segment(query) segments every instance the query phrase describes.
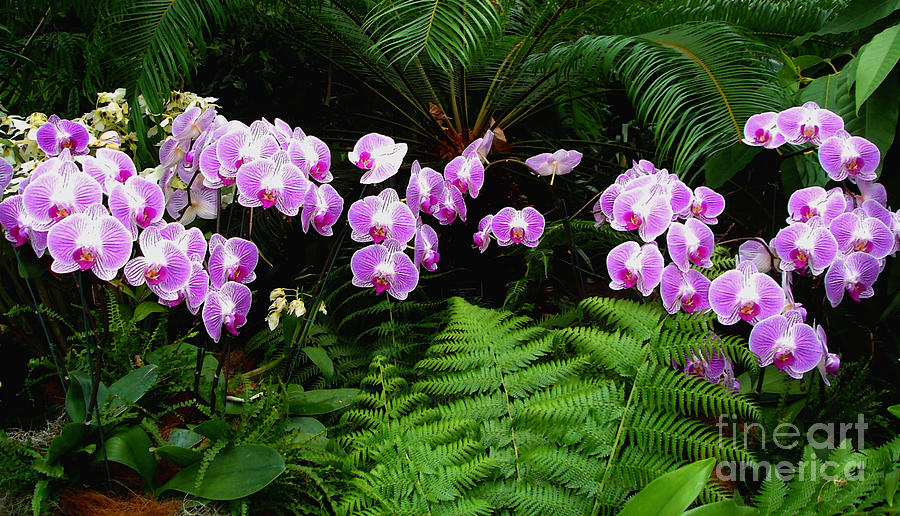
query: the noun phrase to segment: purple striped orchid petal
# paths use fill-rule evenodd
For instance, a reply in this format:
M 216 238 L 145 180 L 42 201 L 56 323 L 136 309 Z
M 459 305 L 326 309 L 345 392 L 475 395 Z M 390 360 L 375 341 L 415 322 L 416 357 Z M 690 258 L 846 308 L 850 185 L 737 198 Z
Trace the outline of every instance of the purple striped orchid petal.
M 827 344 L 827 336 L 824 329 L 821 325 L 816 325 L 815 330 L 817 338 L 822 348 L 822 357 L 820 361 L 817 365 L 820 374 L 824 383 L 830 387 L 830 382 L 829 377 L 835 377 L 839 376 L 838 371 L 840 367 L 840 358 L 837 354 L 829 352 Z
M 781 313 L 785 303 L 784 290 L 770 277 L 757 271 L 752 262 L 741 262 L 736 269 L 729 270 L 712 281 L 709 288 L 709 298 L 710 306 L 717 315 L 719 322 L 726 325 L 733 325 L 740 319 L 753 325 L 773 315 Z
M 801 303 L 797 303 L 794 298 L 792 291 L 792 278 L 793 276 L 791 272 L 782 272 L 782 289 L 785 295 L 785 305 L 782 310 L 782 314 L 786 314 L 789 312 L 795 312 L 800 315 L 801 321 L 805 322 L 807 314 L 806 310 Z
M 467 157 L 474 156 L 486 161 L 486 158 L 492 148 L 494 137 L 494 133 L 490 128 L 485 132 L 484 136 L 473 141 L 462 151 L 462 156 Z
M 186 230 L 181 223 L 175 222 L 159 225 L 159 233 L 162 238 L 173 242 L 190 260 L 202 263 L 205 259 L 207 250 L 207 242 L 201 230 L 195 227 Z
M 506 246 L 516 243 L 521 243 L 529 247 L 536 247 L 545 227 L 545 220 L 542 214 L 532 207 L 527 207 L 520 211 L 510 207 L 504 207 L 491 219 L 491 231 L 497 239 L 500 246 Z
M 776 121 L 779 113 L 771 112 L 766 112 L 751 116 L 747 121 L 743 129 L 744 136 L 743 143 L 753 146 L 762 146 L 768 149 L 776 148 L 785 143 L 785 138 L 778 130 Z
M 692 269 L 685 271 L 680 270 L 675 264 L 669 264 L 662 272 L 660 284 L 660 295 L 665 309 L 672 315 L 682 309 L 688 313 L 695 313 L 709 308 L 708 293 L 710 282 L 703 274 L 696 270 Z
M 610 289 L 619 290 L 636 287 L 644 297 L 648 296 L 661 281 L 664 261 L 662 256 L 656 244 L 652 242 L 641 247 L 637 242 L 629 241 L 620 244 L 611 250 L 607 256 L 606 262 L 608 272 L 611 278 Z
M 819 146 L 826 140 L 844 128 L 844 123 L 841 117 L 826 109 L 821 108 L 814 102 L 808 102 L 798 107 L 793 107 L 779 113 L 776 120 L 777 129 L 789 143 L 800 144 L 809 142 Z
M 862 203 L 858 209 L 867 217 L 872 217 L 881 221 L 887 227 L 891 229 L 893 222 L 893 213 L 875 200 L 867 200 Z
M 866 252 L 855 252 L 843 257 L 839 256 L 828 270 L 825 276 L 826 295 L 833 307 L 838 306 L 843 299 L 845 291 L 854 301 L 858 302 L 862 299 L 872 297 L 874 293 L 873 286 L 880 272 L 880 263 L 878 259 Z
M 51 115 L 46 122 L 36 131 L 36 138 L 40 149 L 50 156 L 55 156 L 67 149 L 74 155 L 87 154 L 90 137 L 86 128 L 80 123 L 68 120 L 62 120 L 56 115 Z
M 830 230 L 820 225 L 819 218 L 815 217 L 807 223 L 795 223 L 785 228 L 781 229 L 774 240 L 774 247 L 781 260 L 780 265 L 781 271 L 801 271 L 808 267 L 811 273 L 816 277 L 832 264 L 838 253 L 838 244 Z
M 666 238 L 668 252 L 674 263 L 681 271 L 686 271 L 693 265 L 704 268 L 708 268 L 712 266 L 711 258 L 714 247 L 714 236 L 710 228 L 697 219 L 687 219 L 684 224 L 673 222 L 670 226 Z
M 41 163 L 23 180 L 18 184 L 18 193 L 23 195 L 25 189 L 33 182 L 45 174 L 64 175 L 71 173 L 80 173 L 81 171 L 73 159 L 68 149 L 64 149 L 58 156 L 52 157 Z
M 191 261 L 191 273 L 189 280 L 182 293 L 189 311 L 192 315 L 196 315 L 200 308 L 204 303 L 207 297 L 209 289 L 209 275 L 200 262 Z
M 359 168 L 367 171 L 360 178 L 360 184 L 370 184 L 382 182 L 391 177 L 397 173 L 407 152 L 407 144 L 403 143 L 395 144 L 392 138 L 376 133 L 370 133 L 360 138 L 356 143 L 352 151 L 348 153 L 348 159 Z
M 411 259 L 400 250 L 404 245 L 392 240 L 387 240 L 384 245 L 373 244 L 356 251 L 351 258 L 351 269 L 354 276 L 352 280 L 353 285 L 364 288 L 374 287 L 378 295 L 386 291 L 392 296 L 399 300 L 406 299 L 409 292 L 415 289 L 419 278 L 418 269 L 413 263 Z
M 598 200 L 598 204 L 604 218 L 604 219 L 612 224 L 614 203 L 617 197 L 624 191 L 624 187 L 618 183 L 613 183 L 604 190 Z
M 53 225 L 72 214 L 85 211 L 87 207 L 101 202 L 102 194 L 100 185 L 88 175 L 76 169 L 66 169 L 62 174 L 46 173 L 31 182 L 25 189 L 23 193 L 24 205 L 29 214 L 33 218 L 35 230 L 43 231 L 47 230 Z
M 42 257 L 46 248 L 47 232 L 34 230 L 34 219 L 28 214 L 24 207 L 24 201 L 22 195 L 13 195 L 0 202 L 0 224 L 5 230 L 5 236 L 16 248 L 29 241 L 37 257 Z
M 318 138 L 313 136 L 303 136 L 305 137 L 290 140 L 288 151 L 292 163 L 297 166 L 304 175 L 321 183 L 327 183 L 333 180 L 333 176 L 330 170 L 331 160 L 331 155 L 330 150 L 326 144 Z
M 202 150 L 199 156 L 199 169 L 203 177 L 203 182 L 204 186 L 214 189 L 218 189 L 226 186 L 226 182 L 232 182 L 233 178 L 222 175 L 224 171 L 218 159 L 216 152 L 217 144 L 212 144 Z
M 750 349 L 758 358 L 760 368 L 773 364 L 780 370 L 797 379 L 802 378 L 803 374 L 815 368 L 822 357 L 822 348 L 814 330 L 795 316 L 773 315 L 755 325 L 750 334 L 749 343 Z
M 220 340 L 223 325 L 230 334 L 238 335 L 238 329 L 246 323 L 246 318 L 250 308 L 252 296 L 249 288 L 242 284 L 230 281 L 217 290 L 209 290 L 202 311 L 202 318 L 208 334 L 216 343 Z
M 618 230 L 638 230 L 639 236 L 646 242 L 651 242 L 664 233 L 672 222 L 673 214 L 670 203 L 658 189 L 651 187 L 628 190 L 618 196 L 615 200 L 613 207 L 613 216 L 610 220 L 611 225 Z
M 196 106 L 191 106 L 173 120 L 172 129 L 172 136 L 177 139 L 182 140 L 192 140 L 198 138 L 212 123 L 216 116 L 215 106 L 210 106 L 203 110 Z
M 700 186 L 694 190 L 690 205 L 688 212 L 688 216 L 697 218 L 700 221 L 710 225 L 714 225 L 718 223 L 717 217 L 724 211 L 725 205 L 724 197 L 706 186 Z
M 788 203 L 789 216 L 786 222 L 806 222 L 816 216 L 820 217 L 823 224 L 827 226 L 837 217 L 846 211 L 846 200 L 839 187 L 826 192 L 822 187 L 814 186 L 797 190 L 791 194 Z
M 248 129 L 241 128 L 228 133 L 221 137 L 216 144 L 216 156 L 219 166 L 218 174 L 226 186 L 234 182 L 237 172 L 243 165 L 262 158 L 271 158 L 279 149 L 278 142 L 269 132 L 267 127 L 259 121 L 255 121 Z M 201 171 L 203 166 L 201 157 Z
M 158 155 L 160 163 L 163 168 L 168 168 L 173 167 L 180 163 L 184 160 L 185 156 L 190 150 L 190 142 L 176 139 L 172 136 L 163 141 L 160 147 Z
M 11 164 L 4 159 L 0 158 L 0 200 L 3 196 L 3 193 L 12 180 L 13 174 L 13 168 Z
M 722 382 L 724 376 L 730 371 L 730 375 L 733 376 L 733 365 L 727 357 L 721 356 L 714 351 L 706 355 L 702 351 L 699 355 L 692 349 L 689 354 L 685 354 L 683 367 L 673 361 L 673 365 L 678 369 L 682 369 L 685 375 L 698 378 L 713 383 L 718 383 Z
M 829 228 L 836 239 L 838 250 L 846 254 L 854 252 L 865 252 L 879 259 L 885 257 L 893 251 L 895 239 L 890 229 L 881 221 L 874 217 L 868 217 L 862 212 L 847 212 L 833 220 Z
M 667 187 L 670 205 L 671 205 L 674 217 L 685 218 L 689 217 L 690 210 L 693 199 L 693 194 L 689 187 L 672 174 L 667 182 Z
M 600 200 L 599 197 L 593 206 L 592 210 L 592 214 L 595 222 L 593 227 L 600 227 L 609 222 L 605 214 L 603 210 L 601 198 Z
M 130 157 L 122 151 L 111 149 L 103 148 L 97 150 L 96 156 L 85 156 L 78 158 L 82 165 L 83 170 L 96 180 L 101 186 L 104 193 L 109 194 L 113 183 L 124 184 L 129 178 L 137 175 L 136 167 Z
M 132 241 L 129 232 L 121 222 L 108 214 L 102 205 L 97 204 L 90 207 L 83 212 L 70 215 L 53 226 L 47 234 L 47 247 L 54 260 L 50 269 L 59 274 L 81 270 L 90 270 L 101 280 L 108 281 L 113 278 L 129 259 L 132 249 Z
M 887 206 L 887 193 L 883 184 L 870 181 L 865 181 L 860 179 L 856 181 L 857 186 L 860 191 L 860 194 L 856 196 L 856 204 L 861 207 L 865 201 L 872 200 L 885 207 Z
M 455 186 L 464 194 L 468 193 L 473 198 L 477 198 L 481 188 L 484 183 L 484 167 L 480 159 L 476 156 L 457 156 L 446 165 L 444 171 L 444 177 L 446 181 Z
M 562 175 L 570 173 L 581 161 L 583 154 L 577 151 L 560 149 L 552 153 L 543 153 L 526 159 L 525 163 L 537 176 L 551 176 Z
M 249 283 L 255 280 L 256 276 L 255 271 L 258 261 L 259 255 L 257 247 L 253 242 L 237 237 L 228 239 L 224 244 L 210 246 L 210 255 L 208 263 L 208 269 L 211 283 L 214 288 L 220 288 L 227 282 Z
M 419 211 L 432 215 L 438 210 L 445 196 L 443 176 L 434 169 L 427 167 L 422 168 L 418 165 L 418 161 L 414 161 L 412 171 L 406 193 L 406 201 L 414 216 L 419 217 Z
M 166 211 L 172 218 L 176 218 L 182 224 L 189 224 L 197 218 L 209 220 L 215 219 L 218 213 L 218 191 L 212 188 L 208 188 L 205 184 L 196 180 L 189 190 L 177 190 L 173 192 L 166 207 Z
M 147 284 L 152 292 L 161 299 L 167 301 L 177 300 L 182 290 L 186 287 L 191 274 L 191 262 L 183 251 L 173 242 L 162 237 L 159 229 L 154 227 L 145 230 L 140 234 L 139 243 L 142 255 L 132 259 L 125 265 L 124 274 L 129 284 L 135 286 Z
M 455 221 L 458 215 L 461 220 L 465 222 L 467 214 L 467 207 L 462 192 L 455 186 L 445 181 L 443 188 L 444 196 L 440 204 L 435 210 L 433 214 L 438 220 L 441 225 L 448 225 Z
M 649 175 L 656 175 L 662 173 L 667 173 L 666 169 L 658 169 L 652 162 L 645 160 L 641 160 L 633 162 L 632 168 L 628 169 L 625 174 L 633 178 Z
M 416 233 L 414 245 L 414 263 L 416 267 L 422 266 L 426 270 L 433 272 L 438 269 L 436 268 L 440 258 L 438 251 L 438 236 L 435 230 L 426 224 L 419 227 Z
M 492 225 L 493 215 L 489 214 L 481 219 L 478 224 L 478 231 L 473 234 L 473 241 L 474 243 L 473 248 L 479 249 L 481 253 L 484 253 L 487 249 L 490 243 L 492 234 Z
M 772 270 L 773 264 L 772 255 L 767 245 L 759 240 L 748 240 L 739 247 L 738 263 L 746 261 L 752 262 L 758 271 L 765 274 Z
M 844 130 L 840 130 L 821 144 L 818 154 L 819 162 L 830 178 L 835 181 L 841 181 L 849 177 L 853 181 L 859 180 L 872 181 L 877 179 L 876 170 L 880 161 L 880 151 L 875 145 L 862 137 L 852 136 Z
M 416 234 L 416 219 L 409 207 L 399 199 L 397 192 L 391 188 L 387 188 L 377 196 L 368 196 L 353 203 L 348 210 L 348 220 L 352 230 L 351 237 L 354 241 L 380 243 L 387 239 L 394 239 L 406 245 Z
M 163 192 L 156 183 L 138 176 L 132 176 L 124 183 L 113 183 L 109 196 L 109 207 L 112 215 L 122 222 L 129 230 L 133 239 L 137 239 L 138 228 L 145 228 L 162 219 L 165 204 Z
M 330 184 L 323 184 L 318 187 L 311 183 L 305 198 L 301 220 L 304 232 L 308 231 L 310 224 L 321 235 L 330 237 L 333 233 L 333 226 L 340 216 L 343 210 L 343 200 Z
M 287 154 L 282 151 L 272 159 L 262 158 L 247 164 L 241 168 L 237 175 L 237 185 L 239 192 L 238 202 L 243 206 L 250 207 L 261 207 L 267 209 L 274 206 L 280 212 L 289 217 L 296 216 L 305 199 L 306 193 L 311 184 L 294 164 L 288 160 Z

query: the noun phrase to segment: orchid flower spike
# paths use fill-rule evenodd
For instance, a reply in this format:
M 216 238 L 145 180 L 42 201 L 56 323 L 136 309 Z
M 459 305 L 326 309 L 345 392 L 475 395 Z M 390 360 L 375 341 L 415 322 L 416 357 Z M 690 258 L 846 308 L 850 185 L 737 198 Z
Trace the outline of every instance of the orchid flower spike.
M 880 161 L 880 151 L 874 144 L 862 137 L 852 136 L 844 130 L 840 130 L 823 142 L 819 149 L 818 156 L 821 165 L 831 179 L 835 181 L 841 181 L 849 177 L 853 181 L 859 180 L 870 181 L 875 181 L 877 177 L 876 170 Z
M 545 224 L 544 216 L 539 211 L 532 207 L 527 207 L 521 210 L 516 210 L 511 207 L 505 207 L 492 217 L 491 224 L 491 231 L 497 239 L 500 246 L 506 246 L 516 243 L 521 243 L 529 247 L 536 247 L 544 230 Z
M 828 377 L 835 377 L 839 376 L 838 371 L 840 367 L 840 358 L 837 354 L 829 352 L 827 344 L 827 336 L 824 329 L 821 325 L 816 325 L 815 330 L 817 338 L 822 347 L 822 357 L 817 366 L 823 381 L 827 386 L 831 385 Z
M 873 286 L 880 273 L 880 261 L 870 254 L 863 252 L 854 252 L 848 256 L 839 256 L 825 274 L 825 283 L 826 295 L 833 307 L 839 306 L 846 291 L 855 302 L 874 296 Z
M 380 243 L 386 239 L 394 239 L 406 245 L 416 234 L 416 219 L 409 207 L 399 199 L 397 192 L 391 188 L 387 188 L 377 196 L 368 196 L 353 203 L 348 210 L 348 219 L 352 230 L 351 237 L 355 242 L 371 242 Z
M 626 241 L 611 250 L 606 259 L 607 269 L 611 279 L 610 288 L 620 290 L 636 287 L 646 298 L 660 282 L 662 277 L 664 260 L 655 242 L 648 243 L 641 246 L 635 241 Z
M 836 241 L 837 249 L 843 253 L 862 252 L 868 253 L 878 259 L 884 258 L 894 250 L 894 235 L 886 224 L 877 218 L 868 216 L 863 212 L 846 212 L 834 219 L 829 228 Z
M 669 228 L 673 218 L 673 211 L 669 201 L 660 187 L 655 186 L 647 188 L 638 188 L 627 190 L 617 196 L 614 202 L 610 223 L 614 229 L 621 231 L 637 230 L 639 235 L 644 242 L 652 242 Z
M 100 185 L 92 178 L 79 170 L 73 164 L 73 168 L 66 167 L 61 174 L 51 173 L 44 173 L 29 183 L 23 192 L 24 206 L 35 223 L 35 229 L 45 231 L 55 224 L 72 214 L 85 211 L 88 207 L 101 202 L 102 196 Z
M 432 215 L 436 213 L 445 196 L 444 187 L 444 177 L 434 169 L 427 167 L 421 168 L 418 161 L 413 161 L 411 176 L 406 191 L 406 201 L 414 216 L 418 217 L 420 211 Z
M 207 187 L 203 182 L 196 179 L 189 189 L 181 189 L 173 191 L 166 207 L 167 213 L 182 224 L 189 224 L 197 218 L 209 220 L 215 219 L 218 213 L 219 192 L 215 189 Z
M 5 236 L 16 248 L 29 241 L 37 257 L 42 257 L 47 245 L 47 232 L 35 229 L 36 222 L 28 213 L 24 206 L 24 201 L 22 195 L 13 195 L 0 202 L 0 224 L 5 230 Z
M 112 183 L 109 198 L 109 207 L 112 215 L 122 222 L 129 230 L 133 239 L 137 239 L 138 227 L 144 229 L 156 222 L 161 220 L 163 215 L 165 202 L 163 192 L 156 183 L 138 176 L 132 176 L 123 184 L 116 182 Z
M 320 235 L 329 236 L 333 234 L 333 226 L 342 213 L 344 201 L 333 187 L 329 184 L 323 184 L 317 187 L 312 183 L 306 193 L 301 219 L 302 227 L 305 233 L 311 224 Z
M 172 135 L 175 139 L 182 140 L 192 140 L 198 138 L 202 132 L 208 128 L 216 117 L 216 112 L 214 106 L 209 106 L 205 110 L 201 110 L 198 106 L 191 106 L 175 118 L 172 124 Z
M 746 261 L 752 262 L 758 271 L 764 274 L 769 272 L 773 266 L 773 261 L 771 252 L 766 244 L 755 239 L 751 239 L 741 244 L 738 251 L 738 263 Z
M 714 249 L 714 236 L 710 228 L 697 219 L 687 219 L 684 224 L 673 222 L 670 226 L 666 239 L 668 252 L 674 263 L 683 271 L 687 271 L 692 265 L 704 268 L 712 267 L 711 257 Z
M 846 210 L 846 200 L 840 188 L 834 188 L 828 191 L 818 185 L 797 190 L 792 193 L 788 201 L 788 209 L 790 216 L 787 220 L 788 223 L 795 222 L 806 222 L 814 217 L 819 216 L 823 225 L 827 226 Z
M 189 311 L 192 315 L 196 315 L 200 308 L 205 302 L 209 289 L 209 276 L 202 263 L 195 261 L 190 261 L 191 272 L 187 284 L 178 292 L 176 299 L 172 300 L 159 299 L 159 303 L 171 307 L 178 306 L 181 302 L 185 302 Z
M 82 156 L 77 159 L 81 162 L 83 170 L 97 181 L 101 186 L 104 193 L 109 194 L 114 183 L 124 184 L 129 178 L 137 175 L 136 167 L 130 157 L 122 151 L 105 148 L 96 150 L 96 156 Z
M 438 220 L 441 225 L 448 225 L 454 222 L 458 215 L 461 220 L 465 222 L 467 214 L 467 207 L 462 193 L 456 186 L 445 181 L 443 187 L 443 198 L 433 214 Z
M 312 183 L 304 178 L 299 168 L 289 160 L 286 152 L 281 151 L 275 155 L 273 159 L 262 158 L 242 166 L 237 175 L 237 185 L 239 192 L 238 202 L 243 206 L 269 208 L 274 207 L 283 214 L 290 217 L 296 216 L 305 199 L 306 194 Z
M 725 205 L 724 197 L 720 194 L 705 186 L 700 186 L 694 190 L 691 199 L 688 216 L 697 218 L 700 221 L 710 225 L 714 225 L 718 223 L 717 217 L 724 211 Z
M 300 138 L 291 138 L 288 151 L 292 163 L 297 166 L 304 175 L 321 183 L 327 183 L 333 180 L 333 176 L 330 170 L 331 160 L 330 148 L 318 137 L 306 135 L 298 129 Z
M 838 252 L 838 244 L 831 232 L 827 228 L 822 226 L 818 217 L 814 217 L 807 223 L 795 223 L 780 230 L 774 240 L 774 246 L 781 260 L 780 265 L 781 270 L 786 271 L 802 270 L 808 267 L 813 276 L 817 276 L 832 264 Z
M 357 141 L 352 151 L 348 153 L 348 159 L 359 168 L 367 171 L 360 178 L 360 184 L 370 184 L 382 182 L 396 174 L 400 167 L 407 152 L 407 143 L 395 144 L 392 138 L 376 133 L 371 133 L 364 136 Z
M 478 157 L 486 162 L 487 161 L 487 157 L 492 147 L 494 138 L 494 134 L 493 130 L 489 129 L 485 132 L 484 136 L 473 141 L 462 151 L 462 156 L 467 157 L 474 156 Z
M 401 251 L 405 245 L 393 240 L 386 240 L 385 245 L 373 244 L 356 251 L 351 258 L 351 268 L 353 275 L 352 284 L 359 287 L 374 287 L 378 295 L 386 291 L 392 296 L 400 301 L 407 298 L 409 292 L 415 289 L 418 283 L 419 276 L 417 268 L 406 254 Z
M 230 281 L 217 290 L 209 290 L 202 311 L 202 318 L 208 334 L 216 343 L 220 340 L 222 327 L 223 325 L 230 334 L 238 335 L 238 329 L 246 323 L 246 318 L 250 308 L 252 297 L 249 288 L 242 284 Z

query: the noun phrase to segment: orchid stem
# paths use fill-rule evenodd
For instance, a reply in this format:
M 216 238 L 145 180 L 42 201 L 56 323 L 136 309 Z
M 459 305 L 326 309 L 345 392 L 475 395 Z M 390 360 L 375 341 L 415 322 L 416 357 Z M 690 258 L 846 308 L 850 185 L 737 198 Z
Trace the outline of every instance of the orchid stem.
M 48 344 L 51 356 L 56 369 L 57 375 L 64 395 L 66 391 L 64 377 L 57 359 L 54 343 L 50 337 L 45 321 L 42 315 L 40 307 L 38 303 L 27 274 L 22 263 L 21 259 L 16 247 L 12 246 L 20 270 L 25 281 L 26 286 L 35 308 L 38 319 L 46 340 Z
M 195 371 L 194 379 L 193 396 L 195 400 L 199 401 L 199 391 L 200 381 L 202 374 L 202 369 L 205 353 L 205 345 L 202 343 L 197 346 L 197 351 Z

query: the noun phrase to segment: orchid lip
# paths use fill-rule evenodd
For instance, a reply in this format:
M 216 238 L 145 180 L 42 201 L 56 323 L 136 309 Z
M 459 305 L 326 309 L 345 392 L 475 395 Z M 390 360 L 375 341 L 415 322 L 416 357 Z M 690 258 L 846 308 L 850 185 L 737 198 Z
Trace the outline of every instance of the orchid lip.
M 82 271 L 89 269 L 96 263 L 96 257 L 93 249 L 86 247 L 82 247 L 74 251 L 73 256 L 74 260 Z
M 166 266 L 161 265 L 154 265 L 149 267 L 145 273 L 145 279 L 149 285 L 157 285 L 163 281 L 164 281 L 168 274 Z

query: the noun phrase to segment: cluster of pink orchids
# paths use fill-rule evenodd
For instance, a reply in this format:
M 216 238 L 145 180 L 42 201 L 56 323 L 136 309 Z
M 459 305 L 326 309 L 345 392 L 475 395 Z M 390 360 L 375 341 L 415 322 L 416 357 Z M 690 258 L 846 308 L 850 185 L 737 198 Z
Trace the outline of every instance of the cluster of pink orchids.
M 613 289 L 635 288 L 646 297 L 659 285 L 662 302 L 669 314 L 684 309 L 688 314 L 712 308 L 721 324 L 732 325 L 742 320 L 752 325 L 749 348 L 757 355 L 761 368 L 772 364 L 795 379 L 817 367 L 827 385 L 829 375 L 836 376 L 841 359 L 829 351 L 823 326 L 806 324 L 806 311 L 794 300 L 791 288 L 793 275 L 818 276 L 825 272 L 826 294 L 833 307 L 838 305 L 846 293 L 856 301 L 873 295 L 872 286 L 884 265 L 885 257 L 900 249 L 900 212 L 891 212 L 886 206 L 885 187 L 873 182 L 881 154 L 868 140 L 846 134 L 841 117 L 810 102 L 778 113 L 764 113 L 751 117 L 745 126 L 745 144 L 774 148 L 785 143 L 818 145 L 819 161 L 832 179 L 850 183 L 830 190 L 815 186 L 795 191 L 789 200 L 787 224 L 768 245 L 752 239 L 740 246 L 736 267 L 711 281 L 700 271 L 713 265 L 710 260 L 715 244 L 711 226 L 724 208 L 724 197 L 704 186 L 692 191 L 674 175 L 645 161 L 636 163 L 603 192 L 594 208 L 597 225 L 607 223 L 619 231 L 636 230 L 645 245 L 629 240 L 609 252 L 607 263 Z M 686 357 L 685 372 L 736 387 L 728 359 L 714 355 L 710 357 Z M 664 235 L 670 262 L 667 266 L 655 239 Z M 771 271 L 781 272 L 781 284 L 767 274 Z

